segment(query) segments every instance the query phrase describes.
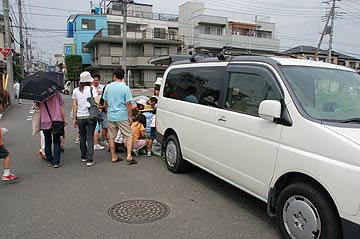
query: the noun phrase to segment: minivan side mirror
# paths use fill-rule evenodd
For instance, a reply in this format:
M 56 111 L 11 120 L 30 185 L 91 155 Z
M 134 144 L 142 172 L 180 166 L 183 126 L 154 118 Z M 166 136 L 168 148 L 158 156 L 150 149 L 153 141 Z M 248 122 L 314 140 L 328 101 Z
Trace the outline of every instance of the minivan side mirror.
M 275 119 L 280 118 L 281 114 L 281 105 L 280 101 L 274 100 L 265 100 L 260 103 L 260 104 L 258 112 L 259 116 L 264 119 L 269 121 L 273 121 Z

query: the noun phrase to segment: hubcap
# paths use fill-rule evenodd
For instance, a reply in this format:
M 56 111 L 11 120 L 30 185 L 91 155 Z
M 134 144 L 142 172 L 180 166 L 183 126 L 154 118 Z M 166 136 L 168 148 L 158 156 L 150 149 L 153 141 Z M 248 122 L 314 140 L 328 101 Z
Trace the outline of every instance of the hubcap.
M 293 196 L 288 199 L 284 205 L 283 212 L 283 219 L 286 230 L 290 237 L 294 239 L 316 239 L 320 238 L 321 232 L 321 222 L 320 217 L 315 207 L 309 200 L 302 196 Z
M 177 156 L 177 151 L 176 144 L 172 141 L 171 141 L 167 144 L 166 148 L 166 152 L 165 153 L 168 165 L 172 167 L 174 167 L 176 162 Z

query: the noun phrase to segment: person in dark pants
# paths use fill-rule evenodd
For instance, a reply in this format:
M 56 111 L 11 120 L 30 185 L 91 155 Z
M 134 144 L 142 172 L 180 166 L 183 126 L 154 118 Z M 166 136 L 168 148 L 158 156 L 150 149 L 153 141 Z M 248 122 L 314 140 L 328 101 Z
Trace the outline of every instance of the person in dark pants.
M 93 159 L 94 147 L 94 133 L 97 121 L 90 119 L 90 115 L 89 115 L 87 98 L 91 98 L 91 90 L 96 103 L 99 104 L 99 97 L 94 87 L 90 87 L 90 84 L 93 80 L 89 72 L 85 71 L 80 74 L 79 88 L 74 89 L 72 99 L 73 97 L 73 107 L 74 127 L 79 127 L 80 137 L 80 141 L 81 161 L 86 162 L 86 166 L 89 167 L 93 166 L 95 162 Z
M 61 148 L 60 150 L 61 138 L 60 140 L 61 135 L 54 135 L 52 132 L 52 121 L 63 121 L 66 126 L 67 122 L 65 117 L 64 106 L 64 102 L 59 92 L 48 99 L 41 103 L 37 103 L 40 108 L 40 128 L 43 132 L 45 140 L 45 154 L 47 162 L 49 167 L 60 168 L 60 162 Z M 54 146 L 54 155 L 52 152 L 52 143 Z

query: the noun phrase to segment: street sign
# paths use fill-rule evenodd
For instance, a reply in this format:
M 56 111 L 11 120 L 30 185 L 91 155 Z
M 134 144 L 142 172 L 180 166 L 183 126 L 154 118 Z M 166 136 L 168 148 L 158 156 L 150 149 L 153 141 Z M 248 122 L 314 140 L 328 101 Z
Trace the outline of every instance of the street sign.
M 70 45 L 66 45 L 65 50 L 65 55 L 71 55 L 72 53 L 72 47 Z
M 10 54 L 11 50 L 10 48 L 0 48 L 0 51 L 5 58 Z

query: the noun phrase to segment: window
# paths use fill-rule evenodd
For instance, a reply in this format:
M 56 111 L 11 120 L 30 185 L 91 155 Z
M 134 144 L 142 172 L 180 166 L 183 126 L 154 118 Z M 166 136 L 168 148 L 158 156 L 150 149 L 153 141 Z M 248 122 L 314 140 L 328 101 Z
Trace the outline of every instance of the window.
M 225 67 L 195 67 L 197 68 L 183 69 L 174 69 L 171 71 L 169 73 L 166 80 L 164 92 L 164 96 L 170 98 L 189 102 L 214 107 L 218 107 L 221 85 L 221 83 L 225 74 Z
M 110 55 L 113 56 L 122 56 L 123 53 L 122 48 L 123 47 L 119 46 L 114 45 L 116 46 L 110 46 Z
M 112 35 L 121 36 L 121 26 L 120 24 L 116 24 L 108 23 L 108 35 Z
M 165 39 L 166 37 L 166 29 L 164 28 L 154 28 L 154 38 L 156 38 Z
M 329 69 L 313 67 L 291 66 L 282 66 L 281 68 L 289 85 L 291 88 L 294 95 L 298 99 L 295 103 L 300 105 L 309 116 L 315 119 L 326 121 L 344 121 L 354 118 L 360 118 L 360 75 L 355 72 L 333 69 Z
M 169 48 L 167 47 L 154 47 L 154 56 L 158 56 L 169 55 Z
M 260 103 L 264 100 L 280 100 L 280 96 L 274 86 L 263 76 L 259 74 L 251 73 L 238 73 L 234 72 L 236 73 L 231 73 L 227 92 L 227 96 L 225 106 L 226 108 L 245 113 L 252 115 L 258 116 L 258 110 Z
M 221 28 L 217 28 L 216 31 L 217 31 L 216 34 L 218 35 L 222 35 L 223 32 Z
M 91 51 L 87 48 L 84 46 L 88 43 L 86 42 L 82 42 L 82 53 L 91 53 Z
M 272 32 L 268 31 L 258 31 L 258 36 L 261 38 L 271 38 L 272 36 Z
M 140 26 L 136 24 L 127 24 L 127 32 L 139 32 L 140 30 Z
M 211 27 L 205 27 L 205 34 L 211 34 Z
M 96 30 L 96 23 L 95 25 L 96 21 L 95 20 L 87 19 L 82 19 L 82 21 L 81 28 L 83 29 L 92 30 Z

